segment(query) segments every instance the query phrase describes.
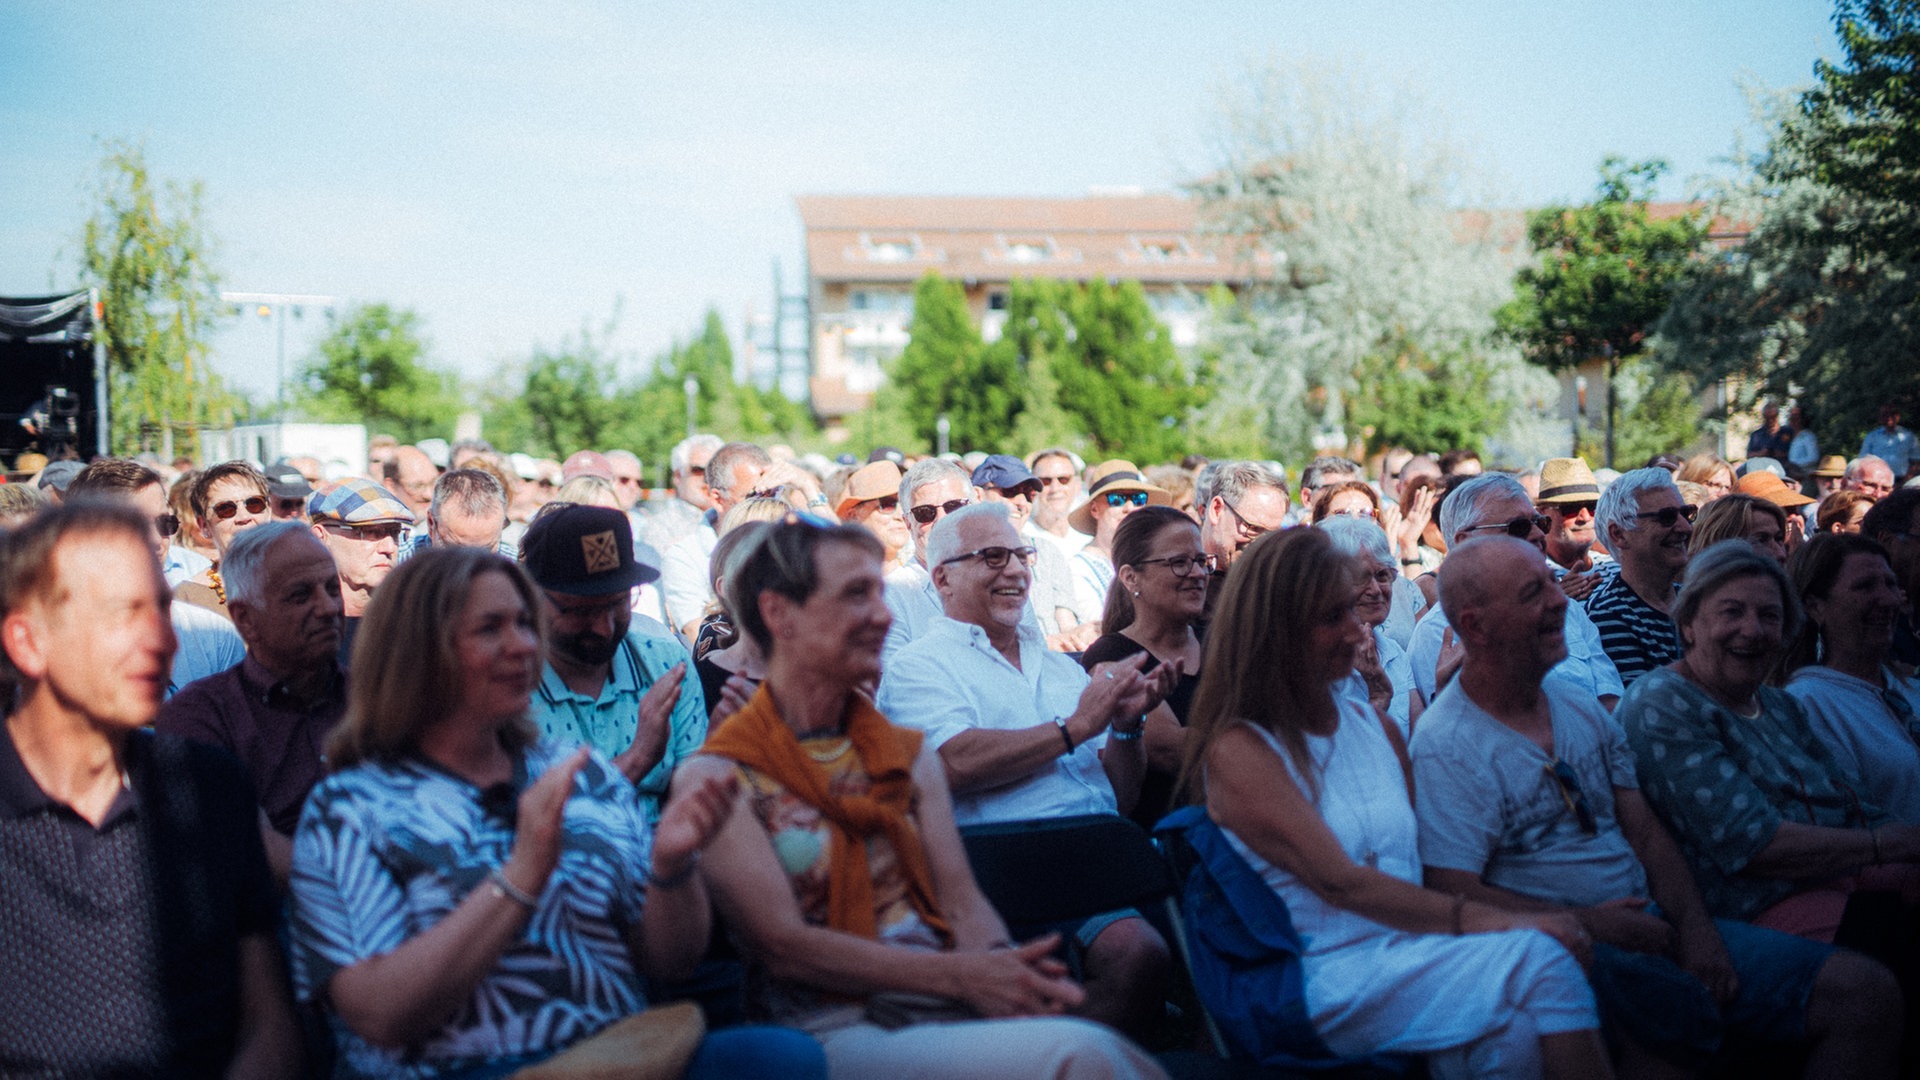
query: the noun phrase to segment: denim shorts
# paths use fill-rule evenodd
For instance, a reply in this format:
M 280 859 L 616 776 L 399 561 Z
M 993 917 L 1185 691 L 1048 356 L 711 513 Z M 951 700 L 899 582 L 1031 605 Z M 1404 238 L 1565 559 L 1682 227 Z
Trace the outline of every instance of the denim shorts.
M 1605 1028 L 1679 1064 L 1698 1067 L 1719 1052 L 1723 1037 L 1734 1034 L 1744 1041 L 1795 1042 L 1805 1039 L 1807 1006 L 1818 974 L 1835 947 L 1730 920 L 1714 920 L 1739 981 L 1735 1000 L 1721 1008 L 1706 987 L 1668 956 L 1629 951 L 1597 942 L 1590 977 Z

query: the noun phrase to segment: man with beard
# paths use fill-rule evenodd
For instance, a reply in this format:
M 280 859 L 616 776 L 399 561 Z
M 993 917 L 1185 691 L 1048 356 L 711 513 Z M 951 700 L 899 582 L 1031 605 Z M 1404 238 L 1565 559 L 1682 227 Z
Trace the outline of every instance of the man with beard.
M 309 791 L 325 776 L 324 742 L 346 710 L 346 677 L 337 657 L 342 624 L 341 589 L 334 562 L 326 547 L 299 521 L 279 521 L 248 530 L 235 539 L 222 563 L 229 610 L 248 651 L 239 665 L 190 684 L 166 703 L 154 724 L 157 730 L 220 746 L 240 761 L 258 794 L 263 816 L 261 831 L 268 861 L 283 888 L 289 873 L 292 836 Z
M 548 657 L 529 715 L 547 737 L 589 746 L 609 758 L 637 787 L 645 814 L 657 821 L 674 767 L 697 751 L 706 738 L 708 712 L 699 681 L 686 679 L 692 661 L 684 646 L 672 636 L 648 634 L 632 626 L 631 589 L 659 578 L 658 570 L 635 561 L 629 516 L 612 508 L 567 503 L 541 514 L 530 526 L 521 544 L 523 565 L 545 597 L 550 627 Z
M 1603 647 L 1626 686 L 1645 673 L 1680 659 L 1682 648 L 1678 630 L 1670 615 L 1679 580 L 1686 568 L 1694 508 L 1686 505 L 1669 472 L 1654 466 L 1631 471 L 1614 481 L 1600 500 L 1597 518 L 1619 563 L 1619 571 L 1602 581 L 1585 600 L 1586 611 L 1598 630 Z

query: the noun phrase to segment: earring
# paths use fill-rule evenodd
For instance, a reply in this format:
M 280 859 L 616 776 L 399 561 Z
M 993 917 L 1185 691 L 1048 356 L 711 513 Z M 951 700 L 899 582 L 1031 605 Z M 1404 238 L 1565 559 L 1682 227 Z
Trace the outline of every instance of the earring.
M 1132 595 L 1136 597 L 1140 596 L 1139 590 L 1133 590 Z

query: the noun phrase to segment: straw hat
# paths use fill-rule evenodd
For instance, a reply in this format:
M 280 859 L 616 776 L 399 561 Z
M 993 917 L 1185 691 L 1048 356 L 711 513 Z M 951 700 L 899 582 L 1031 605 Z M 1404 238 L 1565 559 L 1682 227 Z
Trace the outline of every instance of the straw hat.
M 1847 462 L 1844 457 L 1837 455 L 1828 455 L 1822 457 L 1810 474 L 1815 477 L 1830 478 L 1837 478 L 1845 475 Z
M 893 461 L 884 458 L 863 466 L 849 477 L 835 509 L 836 516 L 843 519 L 852 508 L 862 502 L 875 500 L 888 496 L 898 496 L 903 473 Z
M 1756 471 L 1739 478 L 1733 488 L 1737 492 L 1767 501 L 1783 508 L 1792 508 L 1814 503 L 1815 499 L 1808 497 L 1779 477 L 1768 471 Z
M 1535 501 L 1539 504 L 1594 502 L 1599 499 L 1600 491 L 1597 479 L 1583 458 L 1550 458 L 1541 465 L 1538 496 Z
M 1094 467 L 1092 480 L 1088 487 L 1088 499 L 1070 513 L 1069 522 L 1073 528 L 1082 533 L 1092 535 L 1097 531 L 1091 510 L 1095 500 L 1103 500 L 1109 494 L 1136 492 L 1146 492 L 1149 505 L 1172 505 L 1171 493 L 1146 480 L 1142 472 L 1131 462 L 1113 458 Z

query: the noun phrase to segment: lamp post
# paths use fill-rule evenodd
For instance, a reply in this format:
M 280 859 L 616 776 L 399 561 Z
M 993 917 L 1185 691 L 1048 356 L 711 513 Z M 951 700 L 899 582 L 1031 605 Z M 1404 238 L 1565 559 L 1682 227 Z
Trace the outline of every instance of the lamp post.
M 949 438 L 951 425 L 948 416 L 943 413 L 938 416 L 936 423 L 937 448 L 936 453 L 943 456 L 949 452 Z
M 696 432 L 696 405 L 699 386 L 698 380 L 690 375 L 683 380 L 683 389 L 686 401 L 686 434 L 690 439 Z

